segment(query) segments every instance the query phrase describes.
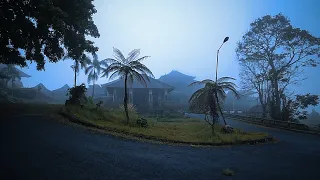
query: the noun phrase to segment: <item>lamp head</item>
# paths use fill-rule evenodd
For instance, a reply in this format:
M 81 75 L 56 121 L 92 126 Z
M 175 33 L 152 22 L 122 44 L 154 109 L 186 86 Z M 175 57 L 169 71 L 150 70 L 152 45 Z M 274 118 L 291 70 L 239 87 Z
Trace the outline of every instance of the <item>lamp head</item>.
M 225 37 L 224 41 L 222 42 L 224 43 L 228 41 L 229 39 L 229 37 Z

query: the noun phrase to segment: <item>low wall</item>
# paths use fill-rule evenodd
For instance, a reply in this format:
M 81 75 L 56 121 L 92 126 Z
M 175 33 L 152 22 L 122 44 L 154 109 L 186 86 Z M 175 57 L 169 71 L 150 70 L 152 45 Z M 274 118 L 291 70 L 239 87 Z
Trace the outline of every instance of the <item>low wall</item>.
M 292 122 L 283 121 L 270 119 L 264 118 L 256 117 L 241 115 L 229 114 L 225 114 L 225 117 L 231 118 L 237 120 L 239 120 L 251 123 L 269 126 L 294 130 L 307 131 L 305 132 L 316 133 L 320 133 L 320 127 L 316 129 L 315 128 L 311 128 L 308 126 L 304 124 Z

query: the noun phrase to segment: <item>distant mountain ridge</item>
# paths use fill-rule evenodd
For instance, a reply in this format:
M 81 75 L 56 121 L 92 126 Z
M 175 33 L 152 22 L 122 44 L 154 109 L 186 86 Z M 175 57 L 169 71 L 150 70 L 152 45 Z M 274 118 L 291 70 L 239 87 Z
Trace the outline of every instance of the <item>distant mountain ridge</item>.
M 161 77 L 157 80 L 164 81 L 171 82 L 169 81 L 175 82 L 176 79 L 182 79 L 190 82 L 191 81 L 192 81 L 197 77 L 193 76 L 187 75 L 180 72 L 176 70 L 172 70 L 170 73 L 160 76 Z
M 54 92 L 67 92 L 70 87 L 68 87 L 70 86 L 66 84 L 60 88 L 59 88 L 51 91 Z
M 196 77 L 194 76 L 186 75 L 178 71 L 174 70 L 169 73 L 165 75 L 162 75 L 158 80 L 165 83 L 170 85 L 176 88 L 176 90 L 184 89 L 188 88 L 192 89 L 192 87 L 188 87 L 188 85 L 194 82 Z
M 41 92 L 47 96 L 51 97 L 52 96 L 52 92 L 48 89 L 41 83 L 39 83 L 39 84 L 31 88 L 37 90 Z

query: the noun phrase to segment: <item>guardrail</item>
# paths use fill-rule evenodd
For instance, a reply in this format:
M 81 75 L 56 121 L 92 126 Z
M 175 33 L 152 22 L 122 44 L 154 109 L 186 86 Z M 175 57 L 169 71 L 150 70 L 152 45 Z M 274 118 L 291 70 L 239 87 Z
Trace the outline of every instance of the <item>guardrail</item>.
M 310 127 L 305 124 L 297 123 L 293 122 L 283 121 L 271 119 L 264 118 L 258 117 L 247 116 L 243 115 L 229 114 L 225 114 L 225 117 L 228 117 L 237 120 L 245 121 L 251 123 L 252 123 L 269 126 L 283 128 L 295 130 L 306 131 L 317 133 L 320 133 L 320 126 Z

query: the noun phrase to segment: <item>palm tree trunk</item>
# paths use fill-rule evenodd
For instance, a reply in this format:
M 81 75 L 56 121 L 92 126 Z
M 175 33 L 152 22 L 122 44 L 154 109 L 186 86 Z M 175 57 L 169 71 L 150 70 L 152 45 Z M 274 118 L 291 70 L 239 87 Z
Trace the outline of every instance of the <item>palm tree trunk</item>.
M 212 111 L 212 122 L 211 127 L 212 131 L 212 135 L 215 135 L 215 121 L 216 123 L 215 116 L 216 118 L 214 111 Z
M 93 99 L 94 95 L 94 91 L 95 81 L 95 76 L 96 78 L 95 74 L 96 76 L 95 72 L 95 68 L 94 71 L 93 76 L 94 74 L 93 83 L 93 87 L 92 96 L 92 101 Z
M 125 87 L 124 100 L 124 106 L 125 112 L 127 123 L 128 125 L 129 123 L 129 119 L 128 108 L 127 104 L 128 102 L 127 87 L 127 73 L 125 76 L 125 85 L 124 83 Z
M 95 84 L 95 80 L 93 80 L 93 85 L 92 98 L 93 100 L 94 94 L 94 90 Z
M 219 101 L 219 99 L 216 91 L 215 94 L 215 95 L 217 103 L 218 108 L 222 118 L 224 122 L 224 125 L 228 125 L 227 124 L 224 117 L 220 104 Z
M 74 87 L 76 87 L 76 74 L 77 76 L 76 68 L 73 70 L 75 71 L 74 74 Z

